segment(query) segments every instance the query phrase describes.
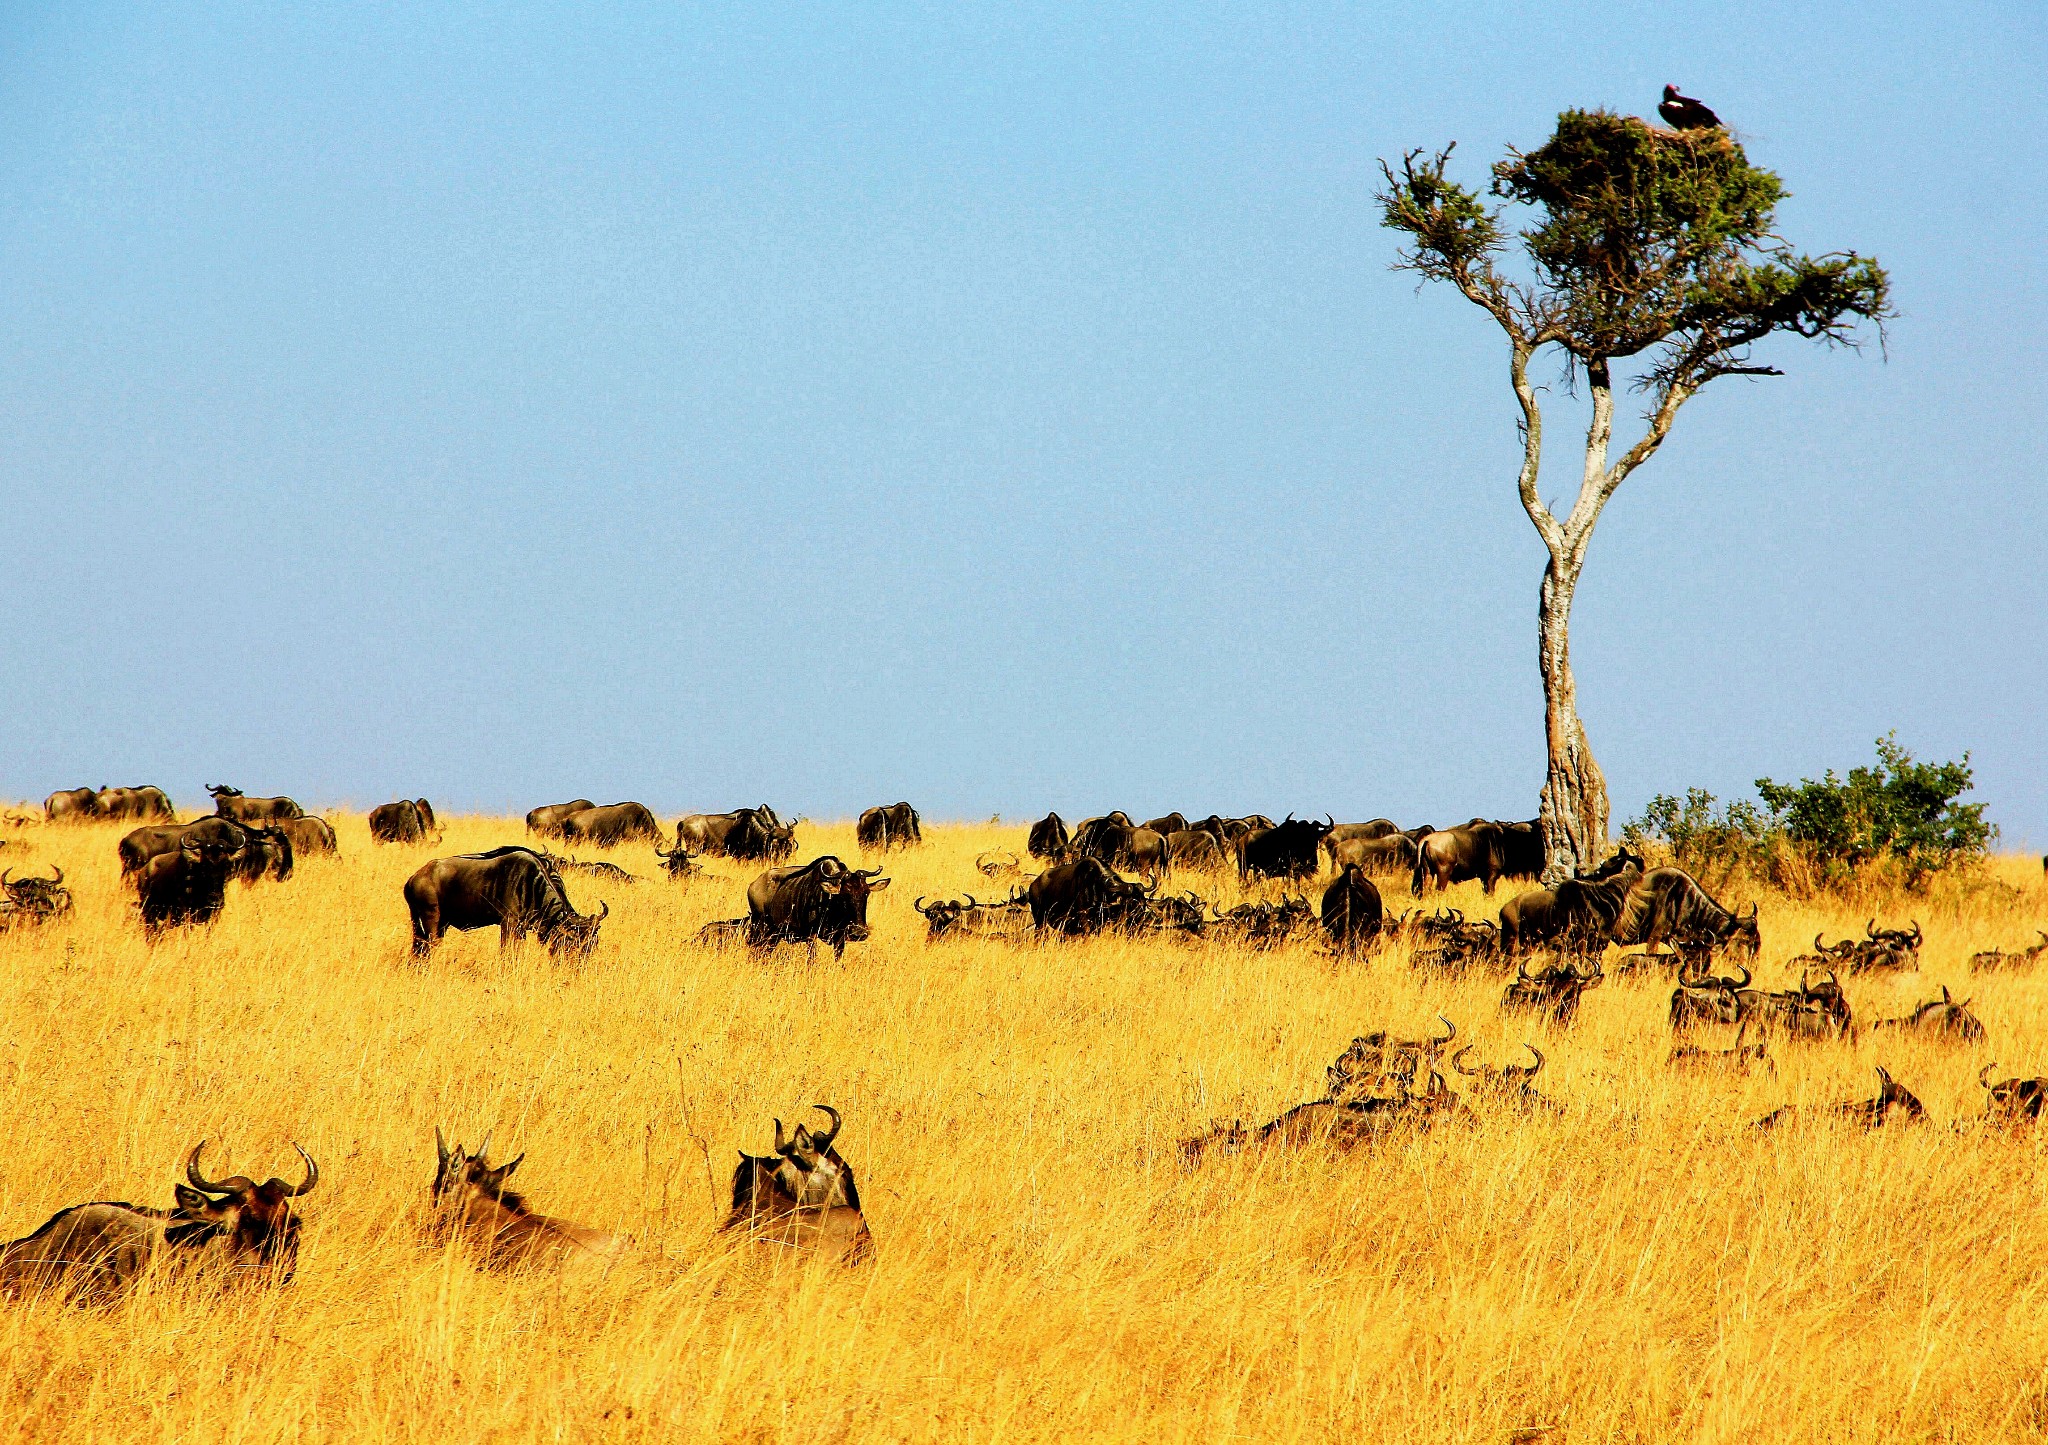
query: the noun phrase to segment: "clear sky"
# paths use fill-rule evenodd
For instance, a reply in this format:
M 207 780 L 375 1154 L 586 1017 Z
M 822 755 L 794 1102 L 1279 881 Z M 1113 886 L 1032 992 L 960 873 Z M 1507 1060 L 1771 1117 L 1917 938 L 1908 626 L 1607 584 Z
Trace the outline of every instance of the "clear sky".
M 1861 249 L 1889 265 L 1901 313 L 1885 356 L 1779 346 L 1785 380 L 1717 382 L 1608 509 L 1574 615 L 1582 707 L 1621 814 L 1692 784 L 1725 794 L 1863 761 L 1887 728 L 1923 757 L 1970 752 L 2007 843 L 2048 846 L 2047 150 L 2033 130 L 2048 69 L 2048 11 L 2036 4 L 1334 6 L 18 4 L 0 10 L 0 796 L 150 780 L 192 807 L 210 780 L 321 804 L 423 794 L 457 809 L 635 796 L 665 811 L 765 802 L 820 818 L 907 796 L 934 817 L 1251 808 L 1436 822 L 1533 813 L 1543 764 L 1534 610 L 1542 553 L 1512 491 L 1518 449 L 1499 333 L 1466 303 L 1388 271 L 1395 239 L 1375 221 L 1376 158 L 1454 140 L 1467 179 L 1575 106 L 1650 112 L 1666 80 L 1709 102 L 1792 190 L 1780 226 L 1802 250 Z M 1547 495 L 1576 486 L 1578 413 L 1553 389 Z

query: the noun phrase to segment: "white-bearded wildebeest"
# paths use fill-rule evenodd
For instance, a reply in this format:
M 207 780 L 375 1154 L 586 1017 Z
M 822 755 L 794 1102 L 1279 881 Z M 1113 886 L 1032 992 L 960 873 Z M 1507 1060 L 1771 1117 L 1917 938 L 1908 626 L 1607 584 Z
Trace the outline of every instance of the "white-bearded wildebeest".
M 1059 860 L 1065 856 L 1070 845 L 1070 837 L 1067 827 L 1056 812 L 1052 813 L 1031 825 L 1027 835 L 1027 851 L 1031 856 L 1049 860 Z
M 46 822 L 86 821 L 98 818 L 100 811 L 98 791 L 87 787 L 56 791 L 43 802 Z
M 795 853 L 794 824 L 783 824 L 773 809 L 764 804 L 754 808 L 743 808 L 728 814 L 690 814 L 678 822 L 677 842 L 707 856 L 725 856 L 740 860 L 779 861 Z
M 2038 1123 L 2048 1102 L 2048 1078 L 2014 1078 L 1993 1084 L 1989 1077 L 1997 1065 L 1995 1061 L 1980 1069 L 1979 1082 L 1987 1091 L 1985 1113 L 1987 1121 L 1997 1124 L 2015 1125 L 2024 1122 Z
M 1954 1001 L 1947 986 L 1942 984 L 1940 998 L 1919 1005 L 1908 1017 L 1877 1021 L 1872 1027 L 1911 1031 L 1939 1042 L 1981 1043 L 1985 1036 L 1984 1026 L 1969 1010 L 1970 999 Z
M 96 816 L 109 821 L 128 820 L 175 819 L 176 813 L 166 792 L 161 788 L 146 785 L 126 788 L 103 788 L 98 791 Z
M 159 1209 L 112 1201 L 98 1201 L 65 1208 L 31 1235 L 0 1246 L 0 1296 L 55 1289 L 74 1296 L 103 1297 L 131 1284 L 156 1257 L 218 1261 L 234 1269 L 261 1271 L 265 1277 L 289 1281 L 295 1261 L 300 1223 L 292 1201 L 312 1191 L 318 1180 L 318 1165 L 294 1143 L 305 1165 L 305 1180 L 295 1187 L 275 1177 L 260 1185 L 241 1175 L 214 1183 L 198 1173 L 204 1139 L 185 1156 L 188 1185 L 176 1185 L 174 1208 Z
M 489 1133 L 475 1153 L 467 1153 L 459 1143 L 450 1149 L 439 1127 L 435 1128 L 438 1163 L 430 1198 L 429 1238 L 438 1244 L 456 1241 L 476 1254 L 484 1267 L 496 1269 L 580 1259 L 606 1259 L 626 1249 L 628 1242 L 617 1234 L 532 1212 L 523 1196 L 506 1188 L 506 1181 L 524 1158 L 524 1153 L 495 1168 L 488 1162 Z
M 1238 857 L 1240 875 L 1246 878 L 1261 877 L 1310 878 L 1318 873 L 1321 845 L 1334 823 L 1295 818 L 1290 814 L 1282 823 L 1251 833 L 1243 840 Z
M 563 819 L 560 828 L 560 837 L 567 842 L 609 847 L 631 841 L 648 841 L 660 843 L 665 833 L 650 809 L 640 803 L 628 801 L 581 810 Z
M 694 878 L 705 876 L 705 871 L 693 858 L 679 836 L 675 848 L 665 852 L 657 841 L 654 852 L 671 881 L 686 882 Z
M 217 816 L 225 817 L 239 824 L 271 825 L 303 816 L 305 811 L 297 802 L 286 796 L 264 797 L 247 797 L 241 790 L 224 785 L 208 785 L 208 791 L 214 798 Z
M 867 906 L 870 895 L 891 885 L 879 870 L 850 870 L 836 856 L 825 855 L 805 865 L 773 868 L 757 877 L 748 889 L 749 918 L 747 939 L 751 947 L 766 948 L 782 942 L 802 942 L 813 955 L 819 940 L 830 944 L 836 957 L 842 957 L 847 943 L 868 939 Z
M 1545 1056 L 1533 1044 L 1525 1042 L 1523 1046 L 1534 1062 L 1526 1065 L 1510 1064 L 1498 1067 L 1484 1065 L 1468 1069 L 1461 1060 L 1477 1046 L 1468 1044 L 1453 1056 L 1451 1062 L 1455 1072 L 1473 1082 L 1470 1086 L 1474 1096 L 1523 1108 L 1539 1108 L 1561 1113 L 1559 1106 L 1534 1088 L 1533 1081 L 1546 1064 Z
M 1072 854 L 1079 856 L 1102 856 L 1098 848 L 1098 834 L 1105 829 L 1112 828 L 1128 829 L 1135 826 L 1132 819 L 1120 810 L 1114 810 L 1106 814 L 1085 819 L 1074 828 L 1070 843 Z
M 1702 1046 L 1682 1044 L 1674 1047 L 1667 1059 L 1673 1068 L 1746 1072 L 1754 1065 L 1759 1063 L 1775 1074 L 1775 1066 L 1768 1056 L 1765 1042 L 1746 1046 L 1744 1039 L 1748 1029 L 1748 1021 L 1744 1020 L 1738 1027 L 1733 1047 L 1719 1050 L 1708 1049 Z
M 2041 942 L 2022 949 L 2010 950 L 1986 950 L 1975 953 L 1971 960 L 1971 971 L 1976 972 L 2023 968 L 2030 968 L 2048 952 L 2048 931 L 2040 931 Z
M 873 807 L 865 810 L 858 816 L 856 834 L 858 846 L 864 851 L 881 851 L 918 846 L 922 843 L 921 820 L 916 809 L 905 800 L 893 805 Z
M 1345 867 L 1325 891 L 1320 903 L 1321 922 L 1332 943 L 1340 950 L 1352 950 L 1368 945 L 1377 939 L 1382 925 L 1383 905 L 1380 893 L 1361 868 L 1354 864 Z
M 764 1246 L 807 1253 L 850 1266 L 871 1258 L 874 1245 L 862 1211 L 853 1170 L 833 1147 L 842 1125 L 840 1114 L 829 1105 L 814 1105 L 831 1118 L 830 1130 L 816 1135 L 800 1124 L 788 1138 L 781 1120 L 775 1120 L 775 1156 L 750 1156 L 743 1150 L 733 1176 L 731 1210 L 721 1229 L 742 1232 Z
M 1526 1011 L 1545 1015 L 1556 1025 L 1568 1025 L 1575 1017 L 1583 993 L 1600 985 L 1604 976 L 1598 966 L 1584 973 L 1573 963 L 1558 963 L 1540 973 L 1532 974 L 1528 971 L 1528 959 L 1518 965 L 1516 978 L 1505 989 L 1499 1006 L 1505 1012 Z
M 1566 954 L 1597 955 L 1604 951 L 1630 892 L 1643 875 L 1643 858 L 1624 847 L 1593 871 L 1560 882 L 1555 889 L 1535 889 L 1517 895 L 1501 907 L 1499 918 L 1501 948 L 1512 958 L 1540 944 L 1554 944 Z
M 334 829 L 322 818 L 307 816 L 280 825 L 279 830 L 288 838 L 296 855 L 338 855 L 338 842 Z
M 224 905 L 226 884 L 247 857 L 247 834 L 230 824 L 216 833 L 195 833 L 179 838 L 172 848 L 149 857 L 135 874 L 141 919 L 146 936 L 154 939 L 164 928 L 211 923 Z
M 1745 915 L 1737 915 L 1709 897 L 1687 871 L 1673 867 L 1662 867 L 1645 872 L 1630 892 L 1613 926 L 1612 939 L 1617 944 L 1653 948 L 1662 941 L 1678 939 L 1708 939 L 1717 947 L 1755 958 L 1761 946 L 1755 903 Z
M 1329 855 L 1333 866 L 1339 866 L 1335 851 L 1340 844 L 1355 840 L 1374 840 L 1391 836 L 1402 836 L 1399 827 L 1391 819 L 1381 818 L 1362 823 L 1335 824 L 1323 840 L 1323 847 Z
M 1807 1041 L 1822 1041 L 1848 1036 L 1852 1030 L 1851 1010 L 1845 992 L 1831 970 L 1823 981 L 1815 985 L 1803 971 L 1798 989 L 1770 993 L 1745 987 L 1736 990 L 1737 1019 L 1783 1030 L 1790 1038 Z
M 1545 859 L 1540 825 L 1535 821 L 1505 822 L 1476 819 L 1453 828 L 1433 831 L 1418 840 L 1416 864 L 1411 879 L 1411 892 L 1419 897 L 1430 886 L 1446 888 L 1457 882 L 1475 879 L 1482 881 L 1484 893 L 1491 894 L 1500 878 L 1536 878 L 1542 873 Z
M 389 844 L 408 844 L 424 842 L 439 834 L 434 812 L 428 800 L 422 798 L 410 800 L 403 799 L 377 806 L 368 813 L 368 825 L 373 841 Z
M 528 812 L 525 821 L 528 832 L 544 837 L 561 837 L 561 825 L 568 817 L 596 806 L 588 799 L 577 799 L 566 803 L 539 807 Z
M 499 926 L 501 947 L 508 947 L 531 931 L 555 954 L 587 955 L 594 948 L 602 920 L 608 915 L 608 903 L 595 915 L 579 915 L 567 899 L 560 873 L 544 858 L 522 845 L 508 845 L 488 852 L 434 860 L 422 866 L 405 883 L 403 893 L 411 915 L 414 956 L 424 957 L 450 928 L 462 931 Z
M 0 932 L 18 925 L 40 925 L 72 912 L 75 905 L 70 890 L 65 886 L 62 867 L 53 865 L 53 876 L 45 878 L 31 876 L 13 880 L 11 867 L 0 871 Z
M 1296 1106 L 1264 1125 L 1249 1129 L 1239 1121 L 1180 1142 L 1183 1167 L 1194 1168 L 1208 1155 L 1226 1157 L 1254 1147 L 1328 1144 L 1344 1151 L 1379 1138 L 1400 1127 L 1428 1128 L 1438 1116 L 1461 1112 L 1464 1107 L 1432 1063 L 1424 1092 L 1416 1094 L 1411 1085 L 1419 1063 L 1413 1055 L 1403 1055 L 1389 1068 L 1384 1054 L 1375 1054 L 1368 1048 L 1374 1036 L 1356 1040 L 1325 1073 L 1330 1090 L 1326 1097 Z M 1391 1093 L 1376 1092 L 1391 1084 Z
M 1032 880 L 1027 890 L 1034 926 L 1068 935 L 1082 935 L 1122 926 L 1141 915 L 1149 890 L 1135 881 L 1122 879 L 1098 858 L 1083 856 L 1052 866 Z
M 1922 934 L 1916 919 L 1910 929 L 1877 928 L 1874 918 L 1866 924 L 1866 939 L 1845 939 L 1833 945 L 1823 944 L 1818 933 L 1815 939 L 1815 949 L 1823 960 L 1851 974 L 1881 970 L 1918 971 Z
M 1155 831 L 1165 838 L 1177 832 L 1188 830 L 1189 824 L 1184 815 L 1176 810 L 1168 814 L 1149 820 L 1138 826 Z
M 1874 1129 L 1885 1125 L 1892 1110 L 1899 1109 L 1911 1122 L 1925 1119 L 1926 1111 L 1920 1100 L 1895 1082 L 1883 1066 L 1875 1068 L 1881 1082 L 1881 1093 L 1870 1100 L 1844 1103 L 1813 1110 L 1802 1110 L 1798 1105 L 1786 1105 L 1757 1120 L 1753 1127 L 1768 1131 L 1799 1117 L 1809 1116 L 1825 1120 L 1839 1120 L 1858 1127 Z

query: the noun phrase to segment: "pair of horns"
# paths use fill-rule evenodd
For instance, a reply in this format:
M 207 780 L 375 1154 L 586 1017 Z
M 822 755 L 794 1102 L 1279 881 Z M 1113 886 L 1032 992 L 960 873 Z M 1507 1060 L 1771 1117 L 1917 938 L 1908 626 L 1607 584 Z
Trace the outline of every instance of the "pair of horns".
M 210 1181 L 199 1171 L 199 1158 L 208 1140 L 203 1139 L 190 1150 L 184 1163 L 187 1181 L 196 1189 L 209 1194 L 243 1196 L 257 1187 L 247 1176 L 235 1175 L 223 1181 Z M 273 1178 L 269 1183 L 281 1189 L 286 1198 L 306 1195 L 316 1186 L 319 1176 L 318 1166 L 311 1156 L 294 1141 L 292 1145 L 305 1163 L 305 1178 L 297 1187 L 286 1186 L 282 1180 Z
M 822 1154 L 830 1149 L 843 1124 L 838 1110 L 818 1102 L 813 1107 L 827 1114 L 831 1121 L 831 1129 L 822 1136 L 810 1134 L 810 1142 L 815 1151 Z M 786 1137 L 784 1123 L 778 1117 L 775 1121 L 775 1148 L 777 1153 L 787 1156 L 801 1143 L 805 1136 L 804 1126 L 798 1125 L 795 1133 Z

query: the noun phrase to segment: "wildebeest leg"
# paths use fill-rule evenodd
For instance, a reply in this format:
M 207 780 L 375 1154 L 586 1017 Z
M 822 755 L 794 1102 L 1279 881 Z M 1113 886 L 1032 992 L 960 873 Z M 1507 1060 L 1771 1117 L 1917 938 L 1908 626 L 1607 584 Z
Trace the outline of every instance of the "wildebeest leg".
M 412 917 L 413 935 L 411 952 L 415 958 L 425 958 L 440 940 L 443 931 L 437 908 L 423 912 L 415 912 Z

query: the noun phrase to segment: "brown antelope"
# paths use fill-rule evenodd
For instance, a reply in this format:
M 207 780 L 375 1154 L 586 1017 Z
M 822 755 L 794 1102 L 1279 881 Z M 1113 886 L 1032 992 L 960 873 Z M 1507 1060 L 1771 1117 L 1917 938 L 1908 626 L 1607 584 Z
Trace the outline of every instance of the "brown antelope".
M 2048 1078 L 2015 1078 L 1992 1083 L 1989 1076 L 1997 1066 L 1995 1062 L 1985 1065 L 1979 1075 L 1980 1085 L 1987 1090 L 1985 1113 L 1987 1121 L 2002 1124 L 2038 1123 L 2048 1102 Z
M 431 1193 L 429 1235 L 437 1243 L 456 1241 L 475 1251 L 486 1268 L 508 1268 L 530 1263 L 608 1259 L 626 1249 L 630 1241 L 617 1234 L 532 1212 L 523 1196 L 506 1188 L 504 1183 L 523 1160 L 524 1153 L 495 1168 L 488 1163 L 489 1133 L 473 1155 L 458 1144 L 451 1149 L 437 1126 L 436 1141 L 439 1162 Z
M 1939 1041 L 1970 1043 L 1981 1043 L 1985 1036 L 1984 1026 L 1969 1010 L 1970 999 L 1954 1001 L 1947 986 L 1942 984 L 1940 998 L 1923 1003 L 1907 1017 L 1880 1021 L 1874 1027 L 1916 1032 Z
M 1885 1068 L 1878 1066 L 1876 1070 L 1881 1082 L 1881 1093 L 1870 1100 L 1849 1102 L 1809 1111 L 1816 1118 L 1835 1119 L 1872 1130 L 1885 1125 L 1892 1109 L 1899 1109 L 1911 1122 L 1925 1119 L 1926 1110 L 1917 1098 L 1894 1081 Z M 1754 1128 L 1770 1130 L 1799 1116 L 1802 1112 L 1797 1105 L 1786 1105 L 1756 1121 Z
M 781 1120 L 775 1120 L 775 1156 L 750 1156 L 743 1151 L 733 1177 L 732 1208 L 721 1230 L 746 1232 L 755 1242 L 775 1249 L 811 1254 L 851 1266 L 871 1258 L 874 1244 L 863 1215 L 852 1169 L 833 1146 L 842 1126 L 841 1115 L 829 1105 L 814 1105 L 831 1119 L 830 1130 L 816 1134 L 800 1124 L 788 1135 Z
M 1980 951 L 1972 956 L 1971 971 L 1977 972 L 2019 968 L 2030 968 L 2048 953 L 2048 931 L 2040 931 L 2041 942 L 2021 949 Z

